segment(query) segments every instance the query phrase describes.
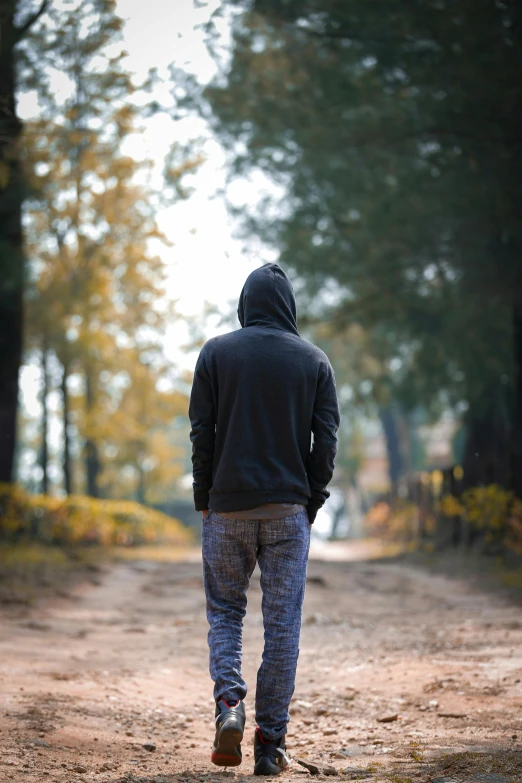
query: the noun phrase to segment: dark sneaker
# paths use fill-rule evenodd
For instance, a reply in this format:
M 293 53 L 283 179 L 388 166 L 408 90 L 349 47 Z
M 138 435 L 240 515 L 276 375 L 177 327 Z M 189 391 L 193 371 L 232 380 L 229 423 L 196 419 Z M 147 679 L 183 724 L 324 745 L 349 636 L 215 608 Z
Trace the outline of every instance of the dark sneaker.
M 245 715 L 244 704 L 240 701 L 230 704 L 221 699 L 216 705 L 216 732 L 214 744 L 212 750 L 211 761 L 218 766 L 238 766 L 242 760 L 241 749 L 240 745 L 243 737 L 245 724 Z
M 254 775 L 275 775 L 279 774 L 288 767 L 289 760 L 286 754 L 285 736 L 272 741 L 267 741 L 263 739 L 260 729 L 257 727 L 254 738 L 254 754 L 255 760 Z

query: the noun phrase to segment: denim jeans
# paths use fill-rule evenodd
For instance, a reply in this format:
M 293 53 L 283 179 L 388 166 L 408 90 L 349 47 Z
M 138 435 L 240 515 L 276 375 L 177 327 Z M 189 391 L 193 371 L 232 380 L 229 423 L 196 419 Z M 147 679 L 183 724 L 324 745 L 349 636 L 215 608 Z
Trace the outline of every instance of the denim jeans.
M 229 520 L 210 510 L 203 523 L 203 568 L 209 628 L 210 673 L 214 683 L 214 698 L 228 701 L 243 700 L 248 692 L 241 673 L 242 651 L 242 629 L 247 603 L 247 589 L 257 560 L 261 573 L 262 607 L 265 642 L 261 665 L 258 671 L 255 705 L 257 723 L 265 739 L 272 740 L 284 736 L 289 718 L 288 707 L 294 690 L 310 537 L 310 527 L 306 511 L 280 519 L 268 520 Z

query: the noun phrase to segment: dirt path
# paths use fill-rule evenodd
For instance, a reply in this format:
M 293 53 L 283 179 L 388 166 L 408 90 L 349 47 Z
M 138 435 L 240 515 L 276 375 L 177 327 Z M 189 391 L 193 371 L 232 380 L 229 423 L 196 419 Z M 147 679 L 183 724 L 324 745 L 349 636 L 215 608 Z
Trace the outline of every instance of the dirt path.
M 466 581 L 450 580 L 402 565 L 358 560 L 359 549 L 332 547 L 331 557 L 352 559 L 310 562 L 300 661 L 288 740 L 290 754 L 334 769 L 343 780 L 499 783 L 522 782 L 522 610 L 501 597 L 478 593 Z M 27 610 L 0 615 L 0 780 L 55 783 L 83 781 L 162 783 L 177 780 L 217 783 L 226 777 L 247 780 L 252 769 L 252 693 L 247 698 L 248 722 L 243 767 L 224 773 L 208 762 L 213 734 L 213 708 L 207 664 L 206 623 L 198 553 L 182 562 L 128 562 L 105 568 L 98 575 L 98 584 L 80 585 L 69 595 Z M 249 596 L 249 611 L 245 627 L 244 671 L 253 687 L 262 644 L 259 575 L 256 571 Z M 309 777 L 309 773 L 294 762 L 282 779 Z M 154 743 L 155 749 L 147 752 L 145 743 Z

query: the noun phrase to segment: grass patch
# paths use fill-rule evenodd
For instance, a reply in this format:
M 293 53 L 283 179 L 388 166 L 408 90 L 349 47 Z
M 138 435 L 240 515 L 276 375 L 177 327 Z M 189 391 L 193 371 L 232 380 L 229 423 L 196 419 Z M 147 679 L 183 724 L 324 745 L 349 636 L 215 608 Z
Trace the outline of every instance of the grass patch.
M 522 590 L 522 569 L 518 569 L 513 571 L 507 572 L 503 572 L 501 575 L 501 581 L 504 586 L 509 588 L 518 590 Z
M 419 742 L 413 741 L 410 745 L 410 756 L 415 762 L 420 763 L 424 762 L 423 754 L 423 750 L 421 745 Z
M 199 551 L 199 547 L 194 546 L 149 545 L 151 546 L 121 547 L 112 547 L 110 551 L 113 558 L 124 561 L 141 561 L 160 562 L 165 563 L 182 561 L 188 557 L 193 558 L 195 553 Z
M 518 603 L 522 600 L 522 568 L 513 562 L 509 563 L 471 551 L 459 549 L 447 549 L 430 555 L 420 552 L 400 555 L 396 558 L 396 562 L 423 568 L 432 573 L 446 576 L 450 578 L 466 579 L 480 591 L 491 592 L 500 592 Z
M 93 579 L 93 574 L 100 570 L 102 561 L 107 557 L 107 550 L 101 547 L 85 548 L 87 547 L 69 548 L 32 543 L 4 544 L 0 547 L 0 605 L 27 606 L 33 603 L 36 598 L 56 594 L 61 591 L 65 591 L 72 581 L 89 576 Z
M 504 750 L 490 753 L 471 752 L 448 754 L 437 761 L 435 765 L 435 771 L 447 775 L 467 775 L 475 773 L 486 774 L 494 773 L 507 775 L 515 783 L 519 783 L 522 779 L 522 751 L 515 751 Z
M 0 607 L 30 606 L 38 598 L 66 593 L 72 584 L 85 580 L 95 581 L 104 564 L 116 561 L 145 561 L 163 563 L 184 561 L 189 555 L 192 559 L 198 550 L 191 546 L 149 545 L 130 547 L 79 546 L 75 547 L 39 544 L 35 542 L 0 545 Z

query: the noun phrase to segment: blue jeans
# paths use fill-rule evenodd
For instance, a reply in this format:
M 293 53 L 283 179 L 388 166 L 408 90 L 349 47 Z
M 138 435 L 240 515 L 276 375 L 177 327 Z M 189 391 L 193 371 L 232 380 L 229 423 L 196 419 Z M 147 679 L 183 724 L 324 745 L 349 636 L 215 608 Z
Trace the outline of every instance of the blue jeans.
M 289 718 L 288 708 L 294 690 L 310 537 L 310 527 L 306 510 L 292 516 L 271 520 L 229 520 L 210 510 L 202 525 L 203 569 L 209 627 L 210 673 L 214 683 L 214 698 L 231 701 L 244 699 L 248 690 L 241 673 L 242 651 L 242 629 L 247 603 L 247 589 L 257 560 L 261 572 L 262 606 L 265 642 L 261 665 L 258 671 L 255 706 L 257 723 L 265 739 L 272 740 L 284 736 Z

